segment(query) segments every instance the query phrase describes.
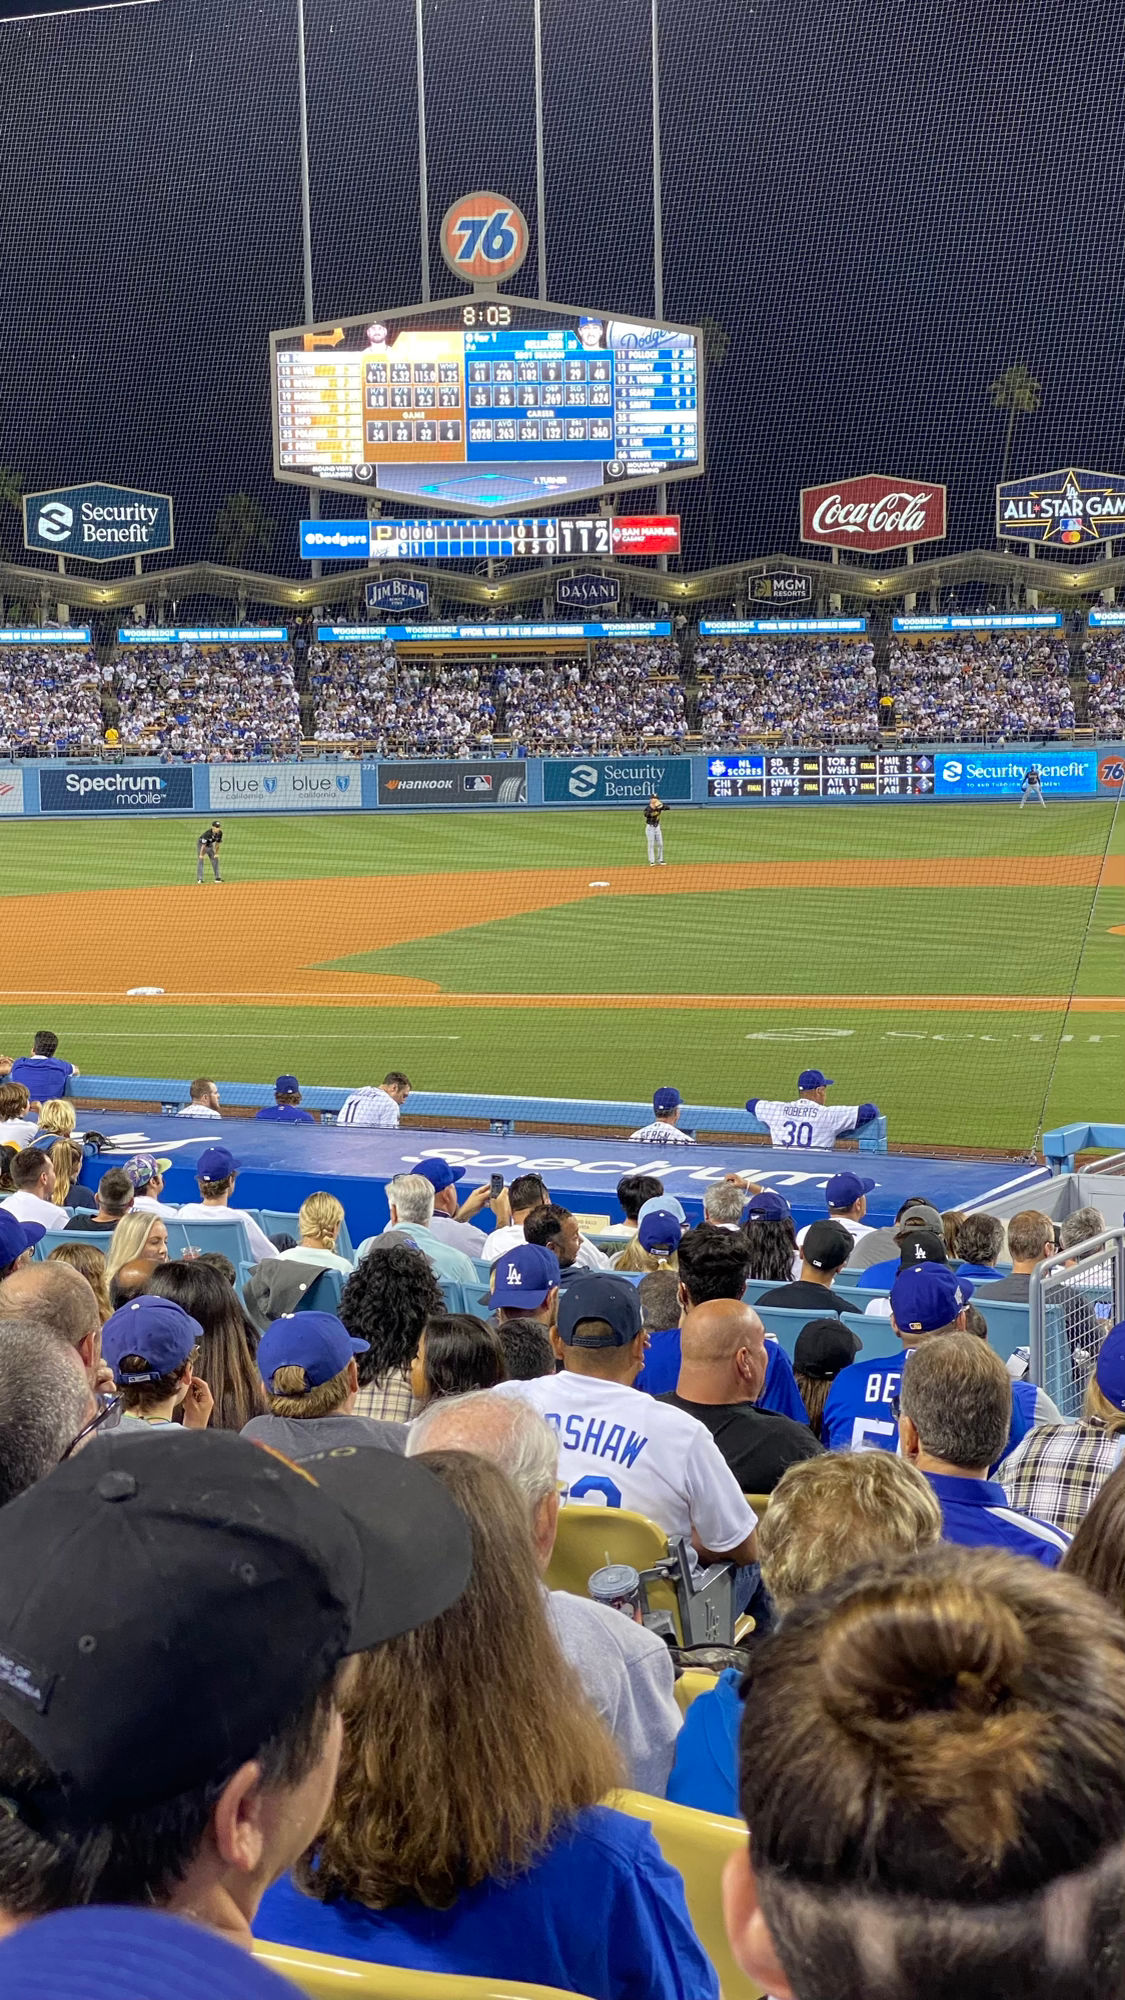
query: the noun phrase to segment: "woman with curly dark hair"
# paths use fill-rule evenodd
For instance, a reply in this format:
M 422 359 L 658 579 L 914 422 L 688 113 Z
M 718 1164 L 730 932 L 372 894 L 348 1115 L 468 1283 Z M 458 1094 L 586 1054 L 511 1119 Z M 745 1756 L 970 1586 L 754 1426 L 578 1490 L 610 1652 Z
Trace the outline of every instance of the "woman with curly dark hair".
M 370 1350 L 357 1357 L 360 1388 L 354 1405 L 356 1415 L 394 1421 L 409 1421 L 422 1408 L 411 1393 L 410 1372 L 427 1319 L 445 1316 L 446 1305 L 433 1270 L 423 1252 L 409 1245 L 390 1245 L 369 1250 L 345 1284 L 337 1312 L 351 1336 L 368 1341 Z

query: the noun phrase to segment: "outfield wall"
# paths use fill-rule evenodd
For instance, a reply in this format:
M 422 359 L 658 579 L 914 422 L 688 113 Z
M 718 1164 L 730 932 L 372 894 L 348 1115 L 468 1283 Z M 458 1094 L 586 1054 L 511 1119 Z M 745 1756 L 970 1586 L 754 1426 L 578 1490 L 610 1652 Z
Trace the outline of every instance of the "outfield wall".
M 544 759 L 494 758 L 190 764 L 127 760 L 114 764 L 62 760 L 0 764 L 0 818 L 233 814 L 416 809 L 477 810 L 514 807 L 639 808 L 654 791 L 670 804 L 751 806 L 817 802 L 841 804 L 1016 798 L 1026 768 L 1037 766 L 1048 798 L 1121 797 L 1125 786 L 1125 744 L 1061 745 L 1038 751 L 952 745 L 876 752 L 863 748 L 803 752 L 792 750 Z

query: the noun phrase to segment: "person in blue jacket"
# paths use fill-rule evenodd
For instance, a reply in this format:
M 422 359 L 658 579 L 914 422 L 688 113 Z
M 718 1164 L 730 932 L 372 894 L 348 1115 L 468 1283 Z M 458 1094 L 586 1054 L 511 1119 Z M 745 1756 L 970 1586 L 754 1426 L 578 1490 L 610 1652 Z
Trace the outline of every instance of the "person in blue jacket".
M 263 1106 L 256 1113 L 256 1120 L 296 1124 L 316 1123 L 312 1113 L 301 1107 L 300 1083 L 294 1074 L 285 1074 L 277 1077 L 275 1084 L 275 1103 L 271 1106 Z
M 717 1977 L 691 1925 L 681 1875 L 663 1859 L 649 1824 L 599 1803 L 622 1781 L 617 1751 L 556 1647 L 531 1543 L 525 1505 L 499 1468 L 466 1452 L 435 1452 L 418 1459 L 446 1487 L 472 1529 L 472 1576 L 457 1608 L 363 1658 L 342 1699 L 344 1740 L 337 1791 L 320 1834 L 297 1870 L 267 1891 L 254 1928 L 259 1938 L 337 1956 L 421 1971 L 545 1985 L 602 2000 L 720 2000 Z

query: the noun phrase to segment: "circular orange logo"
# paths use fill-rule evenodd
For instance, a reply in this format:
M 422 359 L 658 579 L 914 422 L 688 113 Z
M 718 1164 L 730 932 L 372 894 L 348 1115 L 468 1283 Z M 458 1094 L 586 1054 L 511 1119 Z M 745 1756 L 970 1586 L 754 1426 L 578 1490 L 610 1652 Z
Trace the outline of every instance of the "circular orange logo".
M 446 263 L 456 275 L 469 282 L 497 282 L 513 275 L 526 259 L 529 243 L 528 223 L 519 207 L 505 197 L 489 191 L 478 191 L 458 199 L 447 210 L 442 221 L 440 235 L 441 250 Z
M 1125 783 L 1125 755 L 1117 753 L 1101 757 L 1098 768 L 1098 787 L 1109 789 L 1120 789 Z

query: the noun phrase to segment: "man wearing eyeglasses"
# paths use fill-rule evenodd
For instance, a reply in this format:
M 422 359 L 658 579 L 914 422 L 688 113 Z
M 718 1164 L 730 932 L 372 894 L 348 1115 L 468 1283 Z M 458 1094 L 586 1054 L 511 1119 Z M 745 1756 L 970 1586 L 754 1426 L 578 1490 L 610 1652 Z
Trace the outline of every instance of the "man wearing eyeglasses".
M 5 1320 L 0 1341 L 0 1488 L 0 1508 L 38 1482 L 57 1465 L 96 1413 L 95 1398 L 78 1354 L 70 1344 L 44 1324 L 27 1318 Z

